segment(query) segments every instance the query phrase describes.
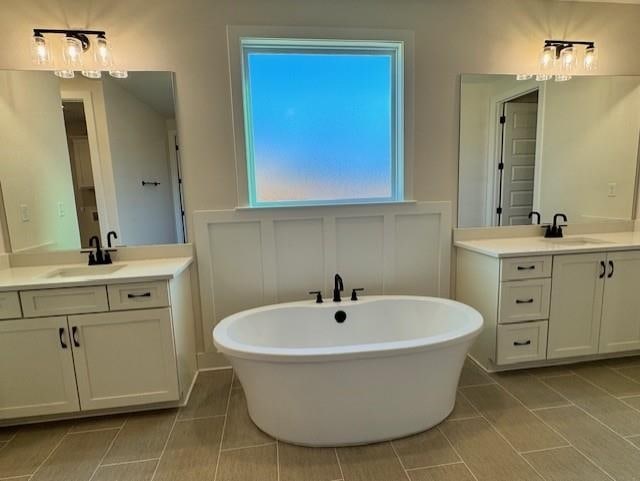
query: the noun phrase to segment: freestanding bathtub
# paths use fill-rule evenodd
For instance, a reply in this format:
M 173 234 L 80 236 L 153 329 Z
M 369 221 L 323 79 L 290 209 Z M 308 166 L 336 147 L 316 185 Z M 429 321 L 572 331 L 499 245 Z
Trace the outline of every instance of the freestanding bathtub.
M 465 357 L 483 322 L 481 315 L 471 307 L 446 299 L 406 296 L 369 296 L 357 301 L 315 303 L 308 301 L 280 304 L 244 311 L 225 318 L 212 330 L 216 347 L 228 357 L 245 391 L 250 417 L 260 429 L 283 441 L 308 446 L 333 446 L 363 444 L 401 437 L 429 429 L 449 415 L 454 405 L 458 380 Z

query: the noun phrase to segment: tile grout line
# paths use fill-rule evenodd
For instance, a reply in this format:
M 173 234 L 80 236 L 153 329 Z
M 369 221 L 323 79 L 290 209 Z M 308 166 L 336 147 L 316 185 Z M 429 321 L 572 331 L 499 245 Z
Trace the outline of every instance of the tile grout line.
M 203 420 L 217 418 L 226 416 L 226 414 L 216 414 L 218 415 L 203 416 L 188 418 L 178 418 L 177 421 L 178 423 L 182 422 L 193 421 Z
M 159 461 L 160 457 L 155 457 L 157 458 L 150 458 L 137 460 L 127 461 L 112 463 L 106 463 L 100 464 L 99 468 L 100 467 L 108 467 L 125 465 L 132 464 L 143 463 L 153 461 Z
M 180 411 L 178 410 L 175 416 L 172 424 L 158 459 L 158 461 L 150 478 L 149 477 L 149 481 L 153 481 L 156 475 L 161 463 L 162 458 L 167 448 L 173 432 L 178 421 L 178 416 Z
M 128 417 L 122 424 L 108 446 L 100 460 L 97 464 L 93 472 L 87 481 L 92 481 L 96 474 L 100 468 L 103 462 L 115 443 L 116 440 L 126 425 L 128 420 Z
M 344 480 L 344 475 L 343 471 L 339 457 L 338 453 L 337 448 L 334 447 L 333 449 L 336 459 L 340 473 L 342 480 Z
M 567 403 L 565 404 L 553 406 L 545 406 L 537 408 L 526 408 L 529 410 L 533 412 L 544 411 L 546 410 L 560 408 L 573 407 L 576 405 L 573 403 Z
M 279 442 L 276 438 L 276 467 L 277 481 L 280 481 L 280 465 L 279 446 Z
M 220 461 L 223 452 L 222 445 L 223 447 L 224 438 L 228 420 L 228 414 L 232 394 L 233 390 L 232 388 L 233 384 L 233 378 L 235 374 L 234 370 L 230 373 L 232 374 L 227 396 L 227 401 L 225 411 L 225 415 L 224 419 L 220 438 L 220 442 L 213 479 L 212 481 L 216 481 L 219 469 Z
M 389 444 L 401 467 L 407 480 L 407 481 L 411 481 L 411 478 L 400 457 L 393 443 L 393 441 L 389 441 Z
M 454 452 L 458 457 L 472 476 L 475 481 L 479 481 L 475 474 L 470 468 L 464 459 L 453 445 L 449 438 L 446 435 L 440 428 L 440 426 L 436 426 L 435 429 L 437 429 L 447 442 Z M 464 397 L 466 401 L 467 400 L 465 396 L 462 397 Z
M 568 443 L 568 447 L 572 448 L 578 452 L 594 465 L 614 481 L 616 479 L 612 476 L 592 459 L 579 449 L 565 436 L 546 422 L 546 421 L 536 414 L 536 412 L 528 408 L 524 403 L 511 393 L 505 387 L 500 386 L 508 395 L 512 397 L 523 406 L 525 410 L 527 410 L 537 419 L 550 430 L 555 433 L 566 442 Z M 570 403 L 572 403 L 572 401 L 558 391 L 554 389 L 542 379 L 539 379 L 540 382 L 563 399 Z M 532 464 L 527 460 L 525 456 L 516 450 L 521 457 L 533 468 Z M 578 405 L 571 404 L 575 407 L 580 409 Z M 495 429 L 502 435 L 497 428 Z M 546 408 L 550 410 L 554 408 Z M 491 423 L 487 419 L 487 422 Z M 471 401 L 469 401 L 472 405 Z
M 588 378 L 580 374 L 579 372 L 573 371 L 576 376 L 594 386 L 611 396 L 617 399 L 620 399 L 615 394 L 609 391 Z M 638 384 L 640 389 L 640 383 L 638 383 L 634 380 L 627 378 L 627 379 L 632 381 L 636 384 Z M 614 373 L 617 372 L 612 369 L 607 368 Z M 640 391 L 639 393 L 634 395 L 636 396 L 640 395 Z M 624 377 L 627 377 L 619 373 L 617 373 Z M 628 397 L 634 396 L 633 394 Z M 605 367 L 607 366 L 602 366 Z
M 255 448 L 270 446 L 277 444 L 277 440 L 273 440 L 275 441 L 270 442 L 253 445 L 243 446 L 239 447 L 225 448 L 220 451 L 223 453 L 231 452 Z
M 465 464 L 464 461 L 461 460 L 459 461 L 447 463 L 443 463 L 427 466 L 423 466 L 411 468 L 405 468 L 406 471 L 409 472 L 429 469 L 443 467 L 456 465 Z
M 113 430 L 120 430 L 124 426 L 124 422 L 122 425 L 118 426 L 114 426 L 102 428 L 91 429 L 79 431 L 73 431 L 67 432 L 65 436 L 74 436 L 80 434 L 92 433 Z

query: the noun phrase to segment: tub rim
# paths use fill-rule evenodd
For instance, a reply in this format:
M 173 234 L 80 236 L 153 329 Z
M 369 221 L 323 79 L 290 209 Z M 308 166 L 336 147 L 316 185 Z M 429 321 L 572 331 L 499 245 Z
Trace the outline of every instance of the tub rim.
M 361 304 L 382 300 L 407 300 L 436 303 L 454 307 L 466 315 L 467 321 L 464 326 L 441 334 L 398 341 L 387 341 L 365 344 L 354 344 L 324 347 L 290 348 L 257 346 L 232 340 L 228 334 L 229 327 L 235 321 L 247 315 L 290 307 L 303 307 L 323 309 L 337 308 L 341 305 L 349 305 L 350 300 L 339 303 L 328 302 L 318 305 L 312 300 L 298 301 L 268 305 L 245 310 L 225 317 L 212 330 L 214 344 L 218 351 L 231 357 L 269 362 L 296 362 L 333 361 L 402 355 L 422 351 L 439 349 L 449 346 L 466 342 L 478 336 L 484 324 L 483 316 L 473 307 L 454 300 L 436 297 L 401 295 L 380 295 L 376 296 L 363 296 L 357 302 Z

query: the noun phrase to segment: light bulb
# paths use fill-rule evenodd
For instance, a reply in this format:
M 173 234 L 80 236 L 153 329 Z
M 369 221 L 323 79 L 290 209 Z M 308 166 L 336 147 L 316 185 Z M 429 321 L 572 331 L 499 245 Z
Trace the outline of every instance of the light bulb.
M 83 49 L 82 42 L 78 39 L 74 37 L 67 36 L 64 42 L 63 57 L 67 66 L 74 70 L 82 65 L 82 57 Z
M 585 49 L 584 62 L 584 69 L 587 71 L 592 71 L 596 70 L 598 66 L 598 62 L 597 53 L 595 46 L 591 45 Z
M 516 76 L 516 80 L 521 81 L 528 80 L 532 78 L 534 76 L 531 74 L 517 74 Z
M 112 57 L 106 38 L 103 36 L 98 36 L 96 42 L 94 49 L 94 56 L 96 64 L 106 69 L 112 66 Z
M 577 57 L 576 52 L 573 46 L 569 46 L 562 49 L 560 55 L 560 61 L 562 70 L 568 72 L 572 71 L 575 67 L 577 63 Z
M 551 79 L 552 77 L 552 75 L 548 74 L 536 74 L 535 78 L 537 82 L 538 81 L 546 81 Z
M 87 78 L 93 79 L 97 79 L 101 78 L 102 72 L 99 70 L 82 70 L 82 75 Z
M 53 74 L 63 79 L 70 79 L 74 78 L 75 75 L 73 70 L 56 70 Z
M 569 75 L 556 75 L 554 80 L 557 82 L 564 82 L 569 80 L 573 77 Z
M 543 70 L 550 70 L 554 66 L 556 58 L 556 47 L 551 45 L 545 45 L 540 56 L 540 65 Z
M 126 70 L 110 70 L 109 72 L 110 76 L 115 78 L 122 79 L 127 78 L 128 76 L 128 71 Z
M 32 50 L 32 54 L 33 60 L 36 65 L 46 65 L 50 63 L 50 53 L 44 37 L 42 34 L 37 34 L 33 36 Z

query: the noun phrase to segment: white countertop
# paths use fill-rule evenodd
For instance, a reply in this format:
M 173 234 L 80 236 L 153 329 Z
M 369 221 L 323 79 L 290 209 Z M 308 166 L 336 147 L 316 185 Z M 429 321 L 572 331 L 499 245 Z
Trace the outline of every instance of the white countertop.
M 86 275 L 70 277 L 48 277 L 56 272 L 65 269 L 80 267 L 86 267 L 86 264 L 48 265 L 0 269 L 0 291 L 11 291 L 29 289 L 68 287 L 90 285 L 99 285 L 159 280 L 167 280 L 175 277 L 188 268 L 193 261 L 191 257 L 170 258 L 114 262 L 113 266 L 124 266 L 113 273 L 98 273 L 94 275 Z
M 540 236 L 536 237 L 520 237 L 457 241 L 453 242 L 455 247 L 465 249 L 498 258 L 528 256 L 565 254 L 640 249 L 640 232 L 616 232 L 614 233 L 600 233 L 566 236 L 561 239 L 546 239 Z M 581 244 L 574 242 L 583 239 L 595 242 Z

